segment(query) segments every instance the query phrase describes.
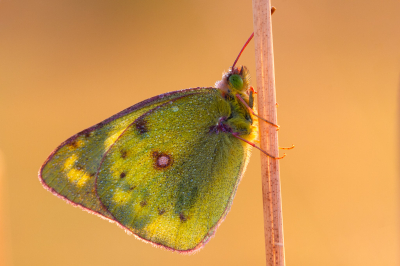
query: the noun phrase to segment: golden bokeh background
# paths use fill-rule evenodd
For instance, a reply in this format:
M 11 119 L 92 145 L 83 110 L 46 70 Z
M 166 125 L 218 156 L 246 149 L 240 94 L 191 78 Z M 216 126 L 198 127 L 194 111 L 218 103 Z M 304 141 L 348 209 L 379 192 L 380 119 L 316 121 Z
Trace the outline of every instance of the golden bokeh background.
M 155 248 L 128 235 L 115 225 L 67 204 L 42 188 L 37 178 L 38 169 L 53 149 L 70 136 L 140 101 L 165 92 L 199 86 L 212 86 L 231 65 L 240 49 L 251 33 L 253 26 L 251 1 L 227 0 L 131 1 L 81 0 L 0 0 L 0 212 L 0 265 L 98 265 L 265 265 L 259 152 L 255 151 L 243 180 L 240 185 L 230 213 L 211 241 L 197 254 L 188 256 Z M 276 0 L 272 4 L 277 7 L 273 20 L 278 112 L 280 145 L 297 145 L 281 163 L 284 227 L 287 265 L 378 265 L 389 266 L 400 265 L 399 224 L 399 125 L 398 121 L 400 81 L 400 2 L 396 0 L 370 1 L 353 0 L 300 1 Z M 252 42 L 239 62 L 248 66 L 254 77 L 255 71 L 254 46 Z

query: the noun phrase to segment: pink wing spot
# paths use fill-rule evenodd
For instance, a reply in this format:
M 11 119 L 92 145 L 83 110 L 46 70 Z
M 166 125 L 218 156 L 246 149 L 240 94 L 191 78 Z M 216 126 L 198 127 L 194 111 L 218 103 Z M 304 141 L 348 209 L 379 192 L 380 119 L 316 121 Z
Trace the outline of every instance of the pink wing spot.
M 159 156 L 157 163 L 160 167 L 166 167 L 169 163 L 170 160 L 168 156 L 164 156 L 164 155 L 160 157 Z
M 166 168 L 171 165 L 173 160 L 172 160 L 171 156 L 165 153 L 155 152 L 153 152 L 152 155 L 155 160 L 154 166 L 156 167 L 154 168 L 161 169 Z

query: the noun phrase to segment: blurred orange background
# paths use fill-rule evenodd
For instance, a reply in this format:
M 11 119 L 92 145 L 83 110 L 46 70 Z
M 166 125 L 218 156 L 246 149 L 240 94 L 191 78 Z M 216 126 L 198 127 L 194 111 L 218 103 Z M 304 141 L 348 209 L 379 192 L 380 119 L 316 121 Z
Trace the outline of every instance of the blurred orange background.
M 211 241 L 200 252 L 189 256 L 155 248 L 136 239 L 114 225 L 67 204 L 42 188 L 37 178 L 38 169 L 53 149 L 70 136 L 140 101 L 165 92 L 200 86 L 212 86 L 231 65 L 253 28 L 251 0 L 191 1 L 144 1 L 64 0 L 20 1 L 2 0 L 0 4 L 0 163 L 0 265 L 265 265 L 259 152 L 255 151 L 237 193 L 231 211 Z M 363 0 L 295 1 L 279 0 L 271 3 L 278 8 L 273 17 L 274 40 L 280 145 L 284 146 L 297 145 L 281 163 L 284 230 L 287 265 L 400 265 L 399 254 L 399 137 L 398 108 L 400 85 L 400 2 L 396 0 L 377 1 Z M 238 63 L 248 66 L 255 78 L 254 46 L 252 42 Z

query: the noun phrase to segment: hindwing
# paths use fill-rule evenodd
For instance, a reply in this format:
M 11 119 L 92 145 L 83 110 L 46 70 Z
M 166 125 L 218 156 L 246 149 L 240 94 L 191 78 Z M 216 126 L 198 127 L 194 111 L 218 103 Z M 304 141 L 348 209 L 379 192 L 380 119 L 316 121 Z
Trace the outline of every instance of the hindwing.
M 208 89 L 170 99 L 143 113 L 127 126 L 103 156 L 97 175 L 96 192 L 103 206 L 117 222 L 144 240 L 175 250 L 184 251 L 192 251 L 201 247 L 213 233 L 228 211 L 247 160 L 247 145 L 226 132 L 216 132 L 210 129 L 217 124 L 220 118 L 230 116 L 231 108 L 218 89 Z

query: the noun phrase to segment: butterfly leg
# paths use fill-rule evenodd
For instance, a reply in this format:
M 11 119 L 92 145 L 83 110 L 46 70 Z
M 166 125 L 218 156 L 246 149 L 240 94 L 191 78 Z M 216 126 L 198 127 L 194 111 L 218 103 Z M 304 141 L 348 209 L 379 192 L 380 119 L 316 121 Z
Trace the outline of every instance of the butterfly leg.
M 257 94 L 257 90 L 256 92 L 252 86 L 250 86 L 249 91 L 255 94 Z M 249 93 L 249 92 L 248 91 L 248 93 Z
M 290 147 L 279 147 L 279 149 L 288 150 L 290 150 L 294 148 L 296 146 L 292 144 L 292 146 Z
M 280 126 L 273 123 L 261 117 L 256 114 L 255 113 L 252 109 L 243 99 L 239 94 L 236 94 L 236 96 L 245 106 L 253 115 L 266 122 L 277 128 L 278 131 L 280 127 Z
M 285 157 L 286 155 L 285 153 L 284 155 L 280 157 L 276 157 L 271 155 L 257 146 L 255 144 L 248 141 L 242 138 L 237 134 L 239 133 L 232 133 L 233 136 L 245 142 L 259 150 L 268 156 L 275 159 L 281 159 Z

